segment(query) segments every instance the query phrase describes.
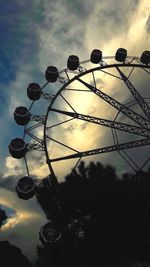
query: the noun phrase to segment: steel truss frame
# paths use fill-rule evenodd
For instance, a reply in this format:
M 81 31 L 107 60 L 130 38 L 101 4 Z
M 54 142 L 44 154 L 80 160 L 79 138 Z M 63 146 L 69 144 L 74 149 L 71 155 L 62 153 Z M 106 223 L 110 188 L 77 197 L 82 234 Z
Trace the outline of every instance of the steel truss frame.
M 68 155 L 63 157 L 49 158 L 48 150 L 46 147 L 47 153 L 47 162 L 51 170 L 53 162 L 65 160 L 73 158 L 78 158 L 79 160 L 83 157 L 104 153 L 115 151 L 119 153 L 128 149 L 141 146 L 146 146 L 150 144 L 150 127 L 149 112 L 150 108 L 145 100 L 139 93 L 129 80 L 134 68 L 142 68 L 147 71 L 146 68 L 150 68 L 150 66 L 146 66 L 146 67 L 139 62 L 139 64 L 133 62 L 133 57 L 131 63 L 117 64 L 104 64 L 97 67 L 93 69 L 81 71 L 79 71 L 78 75 L 76 71 L 76 76 L 71 79 L 68 79 L 68 82 L 65 83 L 56 95 L 50 104 L 46 116 L 46 121 L 50 112 L 54 112 L 63 114 L 68 116 L 72 118 L 60 123 L 64 123 L 72 119 L 78 119 L 86 121 L 92 123 L 102 125 L 106 127 L 110 127 L 111 129 L 115 129 L 123 131 L 145 137 L 146 138 L 140 139 L 138 138 L 137 140 L 120 144 L 117 143 L 111 146 L 103 147 L 100 148 L 82 152 L 76 151 L 76 153 Z M 132 125 L 104 119 L 78 113 L 71 107 L 74 112 L 70 112 L 54 108 L 53 109 L 53 104 L 58 95 L 62 96 L 62 90 L 73 90 L 67 88 L 74 80 L 77 80 L 87 88 L 87 92 L 92 92 L 117 109 L 119 113 L 125 114 L 130 120 L 134 121 L 138 125 Z M 94 75 L 94 71 L 102 71 L 119 79 L 123 81 L 126 85 L 143 111 L 145 115 L 141 115 L 135 112 L 131 109 L 116 100 L 103 92 L 100 89 L 96 87 L 96 83 Z M 82 76 L 87 75 L 85 74 L 92 73 L 94 82 L 94 86 L 82 80 Z M 128 77 L 121 71 L 120 67 L 128 67 L 132 68 Z M 47 139 L 51 139 L 55 142 L 60 143 L 60 142 L 49 137 L 46 132 L 50 128 L 46 124 L 45 129 L 45 144 L 47 143 Z M 105 70 L 110 68 L 116 68 L 119 74 L 119 76 L 114 75 Z M 70 149 L 75 151 L 75 148 L 69 147 Z M 79 89 L 72 89 L 77 91 Z M 61 144 L 66 147 L 62 142 Z M 137 63 L 137 57 L 136 60 Z
M 135 171 L 141 169 L 149 162 L 150 158 L 146 160 L 146 161 L 140 169 L 132 159 L 130 158 L 126 151 L 132 148 L 150 146 L 150 107 L 145 99 L 140 94 L 131 82 L 130 78 L 135 68 L 142 68 L 148 75 L 149 73 L 150 65 L 145 65 L 141 63 L 138 57 L 128 56 L 125 61 L 122 63 L 109 64 L 109 60 L 114 60 L 114 56 L 107 57 L 103 57 L 103 59 L 96 68 L 91 68 L 87 70 L 83 65 L 90 62 L 89 59 L 81 62 L 79 67 L 76 71 L 72 71 L 65 69 L 59 72 L 59 76 L 57 80 L 61 85 L 61 87 L 55 95 L 43 91 L 50 82 L 46 82 L 41 88 L 41 98 L 48 102 L 47 112 L 43 115 L 35 115 L 30 112 L 30 119 L 31 125 L 24 126 L 23 139 L 27 137 L 31 138 L 32 142 L 27 144 L 27 152 L 36 151 L 45 152 L 46 162 L 51 173 L 41 182 L 37 178 L 36 182 L 37 186 L 35 195 L 38 200 L 38 188 L 42 185 L 46 188 L 54 190 L 55 198 L 53 195 L 53 201 L 55 201 L 55 205 L 61 219 L 62 229 L 63 229 L 62 234 L 66 243 L 69 236 L 69 231 L 67 222 L 63 212 L 63 206 L 61 206 L 61 197 L 59 193 L 59 182 L 55 174 L 52 163 L 72 159 L 77 159 L 74 169 L 79 164 L 80 160 L 84 157 L 113 152 L 117 151 Z M 77 119 L 112 129 L 111 130 L 114 143 L 113 145 L 105 146 L 97 148 L 91 150 L 79 151 L 72 147 L 64 143 L 49 136 L 48 131 L 64 123 L 72 121 Z M 105 119 L 79 113 L 75 110 L 67 99 L 62 95 L 65 90 L 83 91 L 85 92 L 94 93 L 98 98 L 102 99 L 111 106 L 116 109 L 117 113 L 116 117 L 112 120 Z M 132 110 L 129 105 L 125 105 L 110 96 L 97 87 L 95 76 L 94 74 L 97 70 L 121 80 L 126 86 L 143 112 L 143 115 L 140 114 Z M 66 156 L 51 158 L 49 153 L 48 146 L 49 140 L 58 144 L 72 151 L 72 153 Z M 117 135 L 117 131 L 128 132 L 126 133 L 137 135 L 137 140 L 120 143 Z M 48 118 L 51 113 L 61 114 L 70 117 L 61 122 L 56 123 L 51 126 L 48 125 Z M 53 106 L 59 95 L 71 109 L 71 112 L 55 108 Z M 82 85 L 86 86 L 86 90 L 68 88 L 74 81 L 78 81 Z M 120 113 L 125 115 L 130 121 L 134 122 L 134 124 L 119 122 L 116 119 Z M 82 80 L 82 77 L 90 73 L 92 74 L 94 86 Z M 34 131 L 40 127 L 43 127 L 43 138 L 39 138 Z M 127 77 L 121 69 L 125 67 L 128 67 L 132 69 Z M 28 177 L 30 174 L 26 156 L 24 156 L 25 165 Z M 52 216 L 46 208 L 41 205 L 48 219 Z M 115 68 L 119 76 L 109 73 L 109 68 Z M 31 111 L 34 104 L 33 100 L 28 110 Z M 55 220 L 58 220 L 58 216 L 53 215 Z M 134 168 L 130 163 L 131 161 L 134 166 Z M 74 78 L 70 78 L 72 74 Z
M 140 62 L 138 57 L 128 57 L 124 63 L 119 63 L 111 64 L 107 63 L 107 60 L 114 59 L 113 55 L 112 57 L 105 57 L 98 67 L 87 69 L 81 65 L 86 64 L 89 60 L 82 61 L 79 68 L 75 71 L 71 71 L 67 69 L 60 71 L 58 81 L 61 85 L 61 87 L 55 95 L 44 92 L 44 88 L 50 83 L 45 83 L 41 88 L 42 92 L 42 96 L 48 103 L 47 113 L 44 115 L 31 115 L 31 121 L 36 123 L 31 126 L 24 128 L 24 139 L 27 134 L 34 140 L 34 143 L 28 145 L 28 152 L 36 150 L 45 152 L 46 160 L 50 171 L 55 177 L 55 173 L 52 166 L 53 162 L 76 158 L 78 159 L 77 165 L 82 157 L 90 156 L 98 154 L 112 152 L 116 151 L 124 157 L 122 153 L 131 148 L 150 145 L 150 108 L 147 102 L 133 85 L 129 79 L 135 68 L 140 68 L 149 74 L 150 65 L 146 66 Z M 50 128 L 54 127 L 72 120 L 77 119 L 111 128 L 114 141 L 114 145 L 101 147 L 91 150 L 83 151 L 79 151 L 49 136 L 47 132 Z M 101 118 L 78 113 L 71 105 L 63 95 L 62 92 L 66 90 L 82 91 L 82 89 L 77 89 L 67 88 L 76 80 L 87 88 L 85 91 L 93 93 L 115 108 L 118 112 L 123 114 L 135 123 L 134 125 L 118 122 L 115 120 L 108 120 Z M 128 106 L 121 103 L 107 94 L 102 92 L 100 88 L 97 88 L 95 76 L 94 74 L 97 70 L 122 80 L 133 96 L 135 100 L 143 112 L 143 115 L 139 114 L 128 107 Z M 66 156 L 53 158 L 50 157 L 47 145 L 48 140 L 55 142 L 75 152 Z M 129 142 L 126 142 L 119 144 L 116 134 L 116 130 L 124 131 L 133 134 L 137 135 L 137 140 Z M 47 125 L 48 115 L 53 112 L 60 114 L 66 115 L 70 118 L 60 123 L 57 123 L 52 126 Z M 60 96 L 72 110 L 72 112 L 61 110 L 62 109 L 52 108 L 58 96 Z M 38 138 L 32 131 L 40 126 L 43 126 L 43 139 Z M 94 85 L 89 84 L 82 79 L 82 77 L 90 73 L 92 74 Z M 127 77 L 121 69 L 126 67 L 132 69 Z M 115 75 L 108 72 L 111 67 L 117 69 L 118 75 Z M 34 104 L 33 100 L 29 109 L 30 111 Z M 70 79 L 70 74 L 74 76 Z M 142 140 L 138 138 L 143 137 Z

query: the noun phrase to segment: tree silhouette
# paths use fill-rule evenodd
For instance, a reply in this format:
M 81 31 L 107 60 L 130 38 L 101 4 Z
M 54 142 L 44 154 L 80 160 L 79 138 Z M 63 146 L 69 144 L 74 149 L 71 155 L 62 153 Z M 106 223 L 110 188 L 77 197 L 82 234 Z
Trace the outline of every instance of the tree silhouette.
M 3 223 L 7 218 L 5 211 L 1 209 L 1 206 L 0 208 L 0 227 L 1 227 Z
M 12 245 L 7 241 L 1 241 L 0 244 L 0 253 L 1 251 L 0 258 L 0 263 L 2 267 L 21 267 L 19 266 L 26 267 L 32 267 L 32 265 L 26 257 L 27 256 L 24 256 L 19 248 L 13 245 Z
M 150 198 L 149 193 L 150 185 L 149 181 L 150 177 L 150 171 L 145 172 L 141 171 L 135 175 L 127 173 L 123 174 L 122 177 L 118 177 L 113 166 L 108 165 L 104 166 L 101 162 L 91 162 L 87 166 L 82 160 L 77 169 L 65 177 L 65 182 L 60 184 L 60 192 L 64 214 L 70 230 L 70 242 L 67 247 L 66 244 L 56 248 L 52 247 L 43 248 L 38 246 L 38 254 L 42 261 L 43 266 L 47 266 L 51 258 L 51 262 L 52 266 L 62 266 L 62 261 L 67 266 L 80 266 L 84 267 L 101 265 L 104 266 L 128 266 L 129 262 L 134 261 L 150 261 L 150 232 L 149 228 L 150 222 Z M 61 257 L 55 256 L 53 255 L 61 255 Z M 50 208 L 50 200 L 49 202 L 49 210 Z M 53 257 L 49 257 L 51 253 Z M 55 257 L 58 260 L 55 262 Z

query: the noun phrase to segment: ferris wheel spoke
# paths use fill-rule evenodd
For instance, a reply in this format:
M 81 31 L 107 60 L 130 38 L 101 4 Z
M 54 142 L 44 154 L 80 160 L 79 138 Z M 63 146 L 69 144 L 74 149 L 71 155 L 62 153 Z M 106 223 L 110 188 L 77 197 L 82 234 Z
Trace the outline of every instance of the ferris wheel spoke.
M 72 106 L 60 92 L 60 95 L 63 99 L 70 107 L 76 114 L 76 112 L 75 110 Z
M 73 118 L 66 120 L 62 122 L 49 126 L 46 127 L 46 130 L 48 130 L 57 126 L 59 126 L 70 121 L 74 120 L 76 118 Z
M 23 128 L 23 138 L 18 138 L 12 139 L 8 147 L 9 151 L 13 158 L 19 159 L 23 158 L 25 164 L 27 176 L 23 176 L 17 184 L 16 189 L 19 199 L 30 199 L 35 195 L 46 215 L 49 222 L 42 227 L 39 234 L 43 247 L 47 247 L 57 245 L 56 241 L 64 243 L 68 240 L 68 225 L 65 217 L 64 206 L 61 198 L 59 180 L 63 178 L 72 170 L 74 177 L 77 173 L 76 168 L 82 159 L 91 156 L 91 160 L 96 160 L 95 156 L 102 154 L 107 153 L 104 162 L 109 162 L 113 152 L 120 154 L 122 158 L 131 168 L 137 172 L 144 168 L 150 161 L 148 153 L 150 145 L 150 105 L 147 103 L 149 98 L 143 98 L 133 86 L 129 80 L 135 68 L 144 69 L 142 75 L 149 76 L 150 72 L 150 51 L 143 51 L 140 57 L 128 56 L 126 48 L 118 48 L 115 55 L 105 57 L 100 49 L 94 49 L 88 59 L 83 61 L 76 55 L 69 56 L 67 63 L 67 67 L 60 71 L 54 66 L 48 66 L 45 72 L 46 83 L 42 86 L 36 83 L 30 83 L 27 88 L 27 96 L 31 101 L 29 107 L 21 106 L 17 107 L 14 112 L 14 121 Z M 131 103 L 123 103 L 121 99 L 118 101 L 114 98 L 119 97 L 119 90 L 116 95 L 108 92 L 104 93 L 99 83 L 103 78 L 114 79 L 117 85 L 124 84 L 132 95 Z M 35 176 L 43 175 L 42 172 L 37 174 L 37 161 L 33 169 L 27 160 L 35 160 L 40 151 L 42 158 L 42 168 L 48 167 L 50 174 L 39 183 L 38 178 L 34 179 Z M 94 102 L 94 113 L 85 114 L 91 109 L 92 101 L 96 98 L 100 102 L 101 110 L 107 106 L 110 108 L 110 112 L 103 112 L 99 113 L 99 107 L 98 103 Z M 42 191 L 50 195 L 52 190 L 52 205 L 42 205 Z M 46 111 L 45 115 L 32 115 L 31 109 L 33 108 L 41 112 Z M 87 127 L 86 131 L 82 131 L 82 135 L 78 134 L 80 126 L 92 125 L 96 127 Z M 127 170 L 126 166 L 119 160 L 119 171 L 123 172 Z M 146 211 L 142 216 L 142 221 L 150 215 Z M 107 130 L 112 141 L 108 146 L 108 137 L 106 130 Z M 149 240 L 145 240 L 145 243 L 138 246 L 143 248 Z M 95 132 L 97 137 L 102 137 L 100 143 L 95 136 Z M 123 69 L 127 69 L 128 73 L 126 77 Z M 43 101 L 36 106 L 35 105 L 39 99 Z M 144 78 L 144 86 L 149 84 Z M 80 114 L 77 112 L 84 106 Z M 81 93 L 83 92 L 91 93 L 89 95 Z M 97 128 L 103 130 L 97 132 Z M 43 155 L 46 159 L 43 163 Z M 140 235 L 137 241 L 141 241 Z M 97 114 L 98 117 L 90 116 Z M 47 86 L 50 90 L 45 90 Z M 121 89 L 119 85 L 117 90 Z M 103 115 L 108 116 L 103 118 Z M 87 81 L 91 78 L 90 82 Z
M 149 161 L 150 163 L 150 157 L 149 157 L 140 168 L 141 171 L 148 163 Z
M 47 81 L 42 87 L 41 85 L 41 90 L 43 90 L 49 83 L 49 81 Z
M 124 114 L 132 120 L 146 128 L 150 127 L 149 126 L 149 121 L 143 117 L 132 110 L 128 108 L 127 107 L 116 100 L 95 87 L 79 78 L 78 76 L 76 79 L 83 84 L 88 88 L 94 93 L 104 100 L 105 101 Z
M 92 123 L 107 127 L 112 128 L 123 131 L 130 133 L 135 134 L 146 137 L 150 136 L 150 131 L 147 130 L 140 127 L 123 123 L 109 120 L 104 119 L 95 117 L 93 116 L 76 113 L 71 112 L 67 111 L 60 110 L 52 108 L 51 107 L 51 111 L 52 111 L 66 115 L 74 118 L 86 121 Z
M 39 138 L 29 131 L 25 133 L 30 136 L 31 138 L 32 136 L 32 139 L 36 140 L 39 144 L 43 144 L 45 142 Z
M 79 164 L 82 158 L 83 157 L 79 157 L 79 158 L 76 163 L 71 172 L 72 173 L 74 173 L 75 170 Z
M 108 72 L 101 69 L 100 70 L 100 71 L 111 76 L 121 80 L 121 77 L 118 76 Z
M 126 151 L 123 150 L 119 152 L 123 152 L 123 153 L 126 158 L 126 160 L 131 167 L 131 161 L 133 165 L 132 164 L 132 169 L 133 167 L 135 172 L 136 171 L 140 169 L 139 167 L 133 159 L 128 155 Z M 134 168 L 133 166 L 134 164 Z
M 37 128 L 43 125 L 44 123 L 45 122 L 40 122 L 36 124 L 35 124 L 32 126 L 25 129 L 25 133 L 29 133 L 28 132 Z
M 30 111 L 33 106 L 35 101 L 32 101 L 31 106 L 30 104 L 29 111 Z
M 146 73 L 150 74 L 150 71 L 146 70 L 148 69 L 143 68 L 143 69 Z
M 66 88 L 62 91 L 77 91 L 81 92 L 79 91 L 84 92 L 91 92 L 91 90 L 78 89 L 70 88 Z
M 139 166 L 138 168 L 137 164 L 135 164 L 135 162 L 129 157 L 127 153 L 124 152 L 126 151 L 117 151 L 124 160 L 131 168 L 136 174 L 137 170 L 139 170 Z
M 144 113 L 147 117 L 148 118 L 150 119 L 150 108 L 148 104 L 147 104 L 143 98 L 136 89 L 133 85 L 129 80 L 127 76 L 120 70 L 118 66 L 116 66 L 116 70 L 117 69 L 119 73 L 122 78 L 122 79 L 128 88 L 131 93 L 134 97 L 137 102 L 143 111 Z
M 78 152 L 80 151 L 78 151 L 75 149 L 74 149 L 71 147 L 57 140 L 52 138 L 53 137 L 49 137 L 47 134 L 46 137 L 46 138 L 55 142 L 73 151 Z
M 43 125 L 44 125 L 46 116 L 44 115 L 33 115 L 32 113 L 30 120 L 31 121 L 36 121 L 37 123 L 27 128 L 25 125 L 25 127 L 24 134 L 28 133 L 28 132 L 33 130 Z
M 68 80 L 70 80 L 70 78 L 68 74 L 67 69 L 65 69 L 65 74 Z
M 132 67 L 132 68 L 128 76 L 128 80 L 129 78 L 133 72 L 135 67 Z
M 59 161 L 70 159 L 82 157 L 85 157 L 94 155 L 99 154 L 112 152 L 121 150 L 125 149 L 129 149 L 138 147 L 143 146 L 150 145 L 150 139 L 148 138 L 143 138 L 145 139 L 140 139 L 135 141 L 123 143 L 115 145 L 103 147 L 96 149 L 91 150 L 82 152 L 80 152 L 66 156 L 54 158 L 53 159 L 49 159 L 48 162 L 50 163 L 54 162 Z
M 117 151 L 118 153 L 125 161 L 135 172 L 140 169 L 139 168 L 138 166 L 132 158 L 123 150 L 121 151 Z M 119 143 L 118 137 L 116 131 L 117 130 L 112 128 L 111 131 L 112 131 L 112 135 L 114 142 L 115 145 L 118 145 Z
M 27 162 L 26 156 L 25 155 L 24 159 L 27 172 L 27 175 L 30 176 L 29 169 Z
M 139 169 L 139 168 L 135 161 L 130 157 L 126 151 L 122 150 L 123 151 L 118 151 L 118 153 L 121 153 L 119 154 L 123 156 L 124 153 L 124 158 L 126 158 L 126 163 L 127 161 L 129 165 L 135 170 L 135 168 L 138 169 Z M 114 133 L 115 137 L 115 141 L 116 143 L 114 144 L 119 144 L 119 142 L 117 134 L 116 129 L 113 129 L 115 134 Z M 132 163 L 133 165 L 131 165 L 131 161 Z M 129 162 L 130 160 L 130 164 Z M 134 167 L 132 166 L 134 165 Z

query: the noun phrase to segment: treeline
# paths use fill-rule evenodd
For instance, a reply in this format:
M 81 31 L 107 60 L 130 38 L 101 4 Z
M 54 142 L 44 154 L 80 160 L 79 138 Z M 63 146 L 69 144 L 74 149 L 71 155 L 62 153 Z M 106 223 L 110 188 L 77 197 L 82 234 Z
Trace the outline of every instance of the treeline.
M 62 208 L 63 217 L 68 226 L 69 236 L 67 240 L 48 246 L 37 245 L 37 256 L 36 267 L 90 267 L 94 266 L 111 267 L 123 267 L 134 266 L 134 262 L 150 262 L 150 169 L 146 172 L 140 171 L 134 175 L 127 173 L 123 175 L 119 178 L 113 166 L 103 164 L 99 162 L 91 162 L 87 165 L 81 161 L 77 169 L 65 177 L 65 181 L 59 185 L 59 198 Z M 6 267 L 20 266 L 31 267 L 31 264 L 18 248 L 9 244 L 6 240 L 0 243 L 1 266 Z M 61 218 L 59 220 L 59 214 L 56 195 L 53 188 L 41 187 L 37 190 L 39 195 L 38 200 L 47 213 L 49 219 L 54 216 L 58 221 L 59 226 L 63 228 Z M 11 255 L 8 257 L 3 255 Z
M 104 166 L 100 161 L 96 163 L 92 162 L 87 166 L 82 161 L 77 169 L 65 178 L 65 182 L 60 184 L 60 198 L 66 220 L 69 222 L 71 218 L 80 218 L 85 224 L 85 234 L 84 239 L 72 239 L 68 250 L 68 254 L 64 252 L 66 256 L 66 266 L 80 266 L 84 267 L 95 266 L 102 264 L 102 266 L 128 266 L 129 262 L 140 261 L 150 261 L 150 174 L 150 169 L 146 172 L 140 171 L 134 175 L 126 173 L 122 177 L 118 177 L 114 168 L 109 165 Z M 53 257 L 49 257 L 50 249 L 43 249 L 38 246 L 38 252 L 41 258 L 43 257 L 43 267 L 47 265 Z M 56 257 L 58 262 L 51 266 L 62 266 L 62 258 L 59 263 L 58 257 Z

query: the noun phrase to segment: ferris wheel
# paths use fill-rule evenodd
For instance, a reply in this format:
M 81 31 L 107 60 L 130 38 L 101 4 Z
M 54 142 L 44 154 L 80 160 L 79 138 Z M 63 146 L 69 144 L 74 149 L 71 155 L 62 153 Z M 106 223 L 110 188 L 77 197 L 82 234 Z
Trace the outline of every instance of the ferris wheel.
M 53 184 L 57 187 L 59 183 L 58 179 L 76 168 L 82 159 L 89 160 L 101 160 L 119 165 L 120 170 L 125 163 L 126 169 L 129 167 L 136 172 L 147 166 L 150 160 L 149 150 L 150 144 L 150 101 L 149 92 L 147 87 L 150 73 L 150 51 L 144 51 L 140 57 L 127 55 L 127 50 L 123 48 L 119 48 L 116 52 L 115 56 L 103 56 L 103 52 L 95 48 L 92 52 L 89 59 L 80 61 L 78 56 L 74 55 L 69 56 L 67 63 L 67 67 L 60 71 L 55 66 L 48 66 L 45 73 L 46 83 L 41 86 L 36 83 L 30 83 L 27 88 L 27 96 L 32 101 L 29 107 L 20 106 L 15 109 L 14 114 L 14 118 L 17 124 L 23 126 L 23 138 L 17 137 L 10 142 L 9 151 L 13 158 L 24 159 L 25 164 L 26 176 L 20 179 L 16 186 L 16 190 L 19 197 L 25 199 L 31 198 L 37 191 L 37 183 L 32 177 L 32 167 L 30 163 L 33 153 L 37 154 L 33 158 L 46 165 L 48 172 L 42 181 L 38 185 L 39 187 L 43 185 L 43 181 L 49 181 L 45 184 L 48 188 Z M 60 238 L 59 230 L 56 239 Z

